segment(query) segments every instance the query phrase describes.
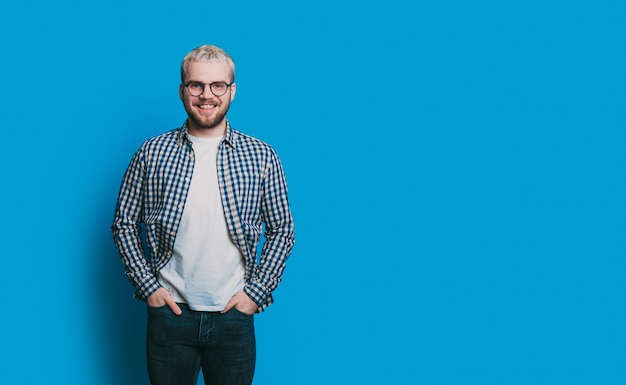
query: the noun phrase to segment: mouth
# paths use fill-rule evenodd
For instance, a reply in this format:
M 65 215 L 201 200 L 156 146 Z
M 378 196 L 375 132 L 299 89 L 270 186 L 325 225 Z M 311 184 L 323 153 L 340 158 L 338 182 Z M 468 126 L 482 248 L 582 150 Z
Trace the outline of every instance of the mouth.
M 214 109 L 217 108 L 217 104 L 211 103 L 204 103 L 195 105 L 201 110 L 205 111 L 209 111 Z

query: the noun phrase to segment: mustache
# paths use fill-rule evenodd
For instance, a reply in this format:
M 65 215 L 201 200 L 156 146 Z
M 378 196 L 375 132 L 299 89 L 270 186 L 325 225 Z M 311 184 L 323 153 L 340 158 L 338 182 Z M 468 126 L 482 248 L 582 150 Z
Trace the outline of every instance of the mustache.
M 216 105 L 220 105 L 223 103 L 219 100 L 213 99 L 202 99 L 204 100 L 199 100 L 192 103 L 194 105 L 200 105 L 211 104 Z

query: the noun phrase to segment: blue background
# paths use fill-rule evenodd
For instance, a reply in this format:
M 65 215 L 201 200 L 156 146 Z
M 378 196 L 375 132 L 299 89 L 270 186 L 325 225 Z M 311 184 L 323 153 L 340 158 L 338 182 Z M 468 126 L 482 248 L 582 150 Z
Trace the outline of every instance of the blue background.
M 133 153 L 146 138 L 181 125 L 186 116 L 177 95 L 180 59 L 193 47 L 209 42 L 225 48 L 236 60 L 238 91 L 229 116 L 232 126 L 272 143 L 285 165 L 297 228 L 297 243 L 273 307 L 256 318 L 259 356 L 255 385 L 367 384 L 626 384 L 625 285 L 625 74 L 626 6 L 620 1 L 526 1 L 350 2 L 70 1 L 11 1 L 0 6 L 2 111 L 3 247 L 2 298 L 2 384 L 147 384 L 144 360 L 145 317 L 143 305 L 135 301 L 108 232 L 121 177 Z

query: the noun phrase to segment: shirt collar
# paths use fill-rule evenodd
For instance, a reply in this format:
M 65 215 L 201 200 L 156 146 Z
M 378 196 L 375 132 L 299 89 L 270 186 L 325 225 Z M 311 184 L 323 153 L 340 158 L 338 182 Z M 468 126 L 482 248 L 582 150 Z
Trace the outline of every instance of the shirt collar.
M 226 122 L 227 127 L 226 128 L 226 132 L 224 136 L 224 141 L 229 145 L 234 148 L 236 145 L 236 138 L 228 120 Z M 183 141 L 189 142 L 188 131 L 188 124 L 186 119 L 179 131 L 177 143 L 180 145 Z

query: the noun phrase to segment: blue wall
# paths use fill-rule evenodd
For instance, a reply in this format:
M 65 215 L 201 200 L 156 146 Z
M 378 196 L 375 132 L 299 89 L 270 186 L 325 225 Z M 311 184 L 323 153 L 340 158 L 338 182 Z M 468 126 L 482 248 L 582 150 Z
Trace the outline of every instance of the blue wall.
M 144 308 L 133 299 L 109 233 L 118 186 L 130 157 L 144 139 L 180 125 L 186 117 L 177 93 L 180 60 L 189 49 L 208 42 L 222 46 L 236 58 L 238 91 L 229 116 L 233 126 L 274 144 L 286 168 L 297 229 L 297 244 L 272 308 L 257 318 L 259 359 L 255 385 L 360 384 L 625 384 L 625 157 L 625 5 L 618 1 L 430 2 L 233 2 L 61 2 L 34 1 L 0 5 L 3 150 L 1 154 L 4 196 L 2 314 L 2 384 L 147 385 L 144 361 Z

